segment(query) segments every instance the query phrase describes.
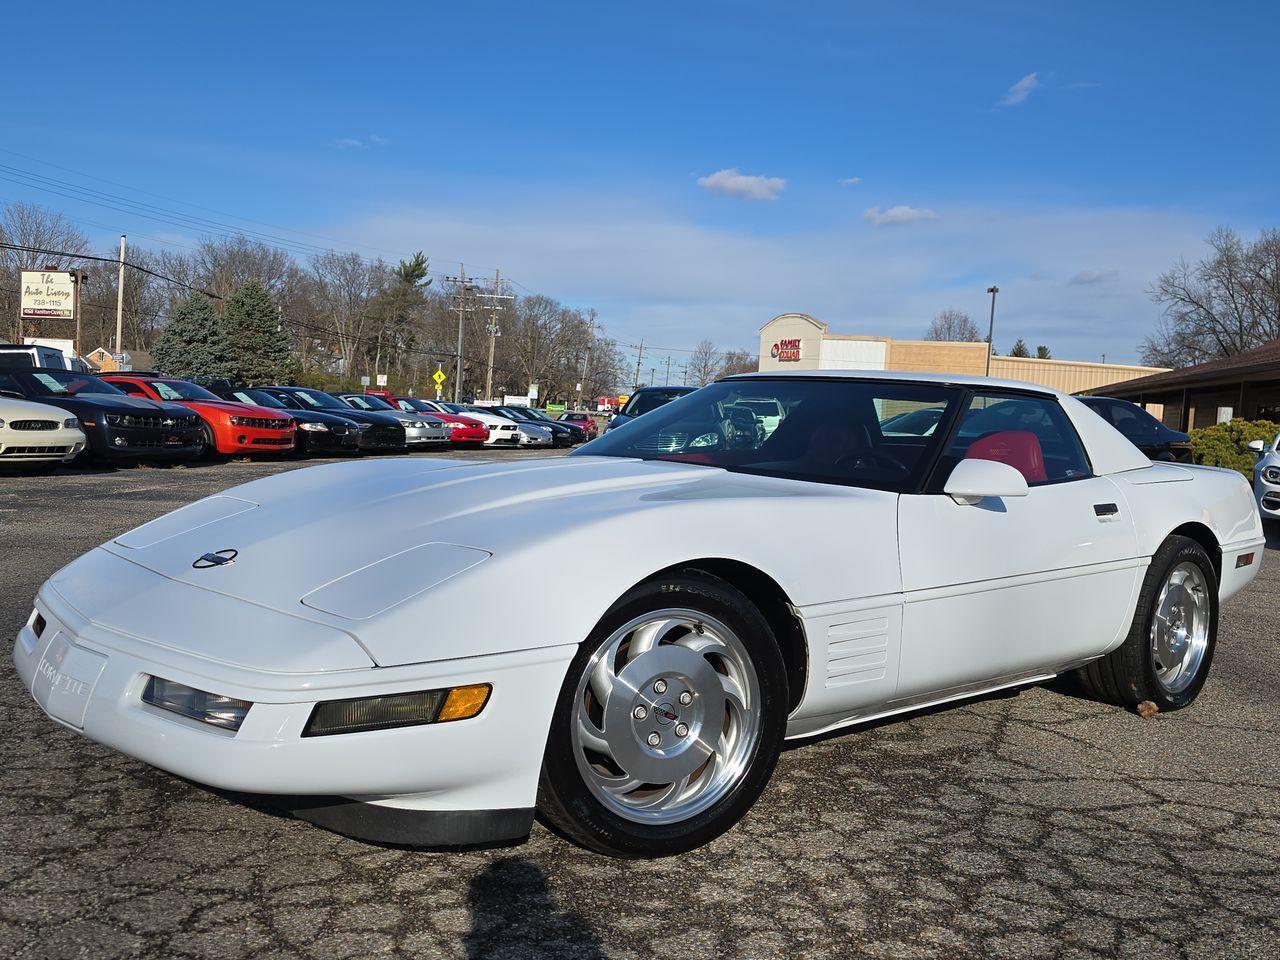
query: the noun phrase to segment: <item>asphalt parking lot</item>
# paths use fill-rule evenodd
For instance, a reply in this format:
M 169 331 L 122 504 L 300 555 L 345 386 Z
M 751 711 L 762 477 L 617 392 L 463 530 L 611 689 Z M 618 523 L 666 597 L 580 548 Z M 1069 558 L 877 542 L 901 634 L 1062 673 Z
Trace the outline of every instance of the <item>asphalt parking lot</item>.
M 0 679 L 0 957 L 561 957 L 565 958 L 780 957 L 1280 957 L 1280 535 L 1274 531 L 1256 583 L 1224 610 L 1214 675 L 1191 709 L 1146 720 L 1045 686 L 968 702 L 793 747 L 786 752 L 761 802 L 740 826 L 701 851 L 660 862 L 616 862 L 572 847 L 539 826 L 523 847 L 463 853 L 427 853 L 366 846 L 157 771 L 57 727 L 40 712 L 14 675 L 6 649 Z M 47 478 L 0 477 L 0 635 L 15 636 L 40 583 L 60 565 L 115 534 L 201 496 L 296 464 L 236 464 L 58 473 Z

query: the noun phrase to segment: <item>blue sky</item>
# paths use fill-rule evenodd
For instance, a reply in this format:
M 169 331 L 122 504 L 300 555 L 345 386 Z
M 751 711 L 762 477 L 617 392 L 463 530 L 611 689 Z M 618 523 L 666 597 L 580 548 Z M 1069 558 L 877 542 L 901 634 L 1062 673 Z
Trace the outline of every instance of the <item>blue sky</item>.
M 1005 352 L 1017 335 L 1064 358 L 1130 360 L 1158 314 L 1145 289 L 1175 259 L 1199 257 L 1204 235 L 1222 223 L 1247 233 L 1280 224 L 1275 40 L 1280 14 L 1272 4 L 785 3 L 511 4 L 222 4 L 123 4 L 119 11 L 67 2 L 46 22 L 31 16 L 5 52 L 12 93 L 0 100 L 0 151 L 1 163 L 179 210 L 167 197 L 334 241 L 369 254 L 426 251 L 437 269 L 501 270 L 527 288 L 599 310 L 605 330 L 623 341 L 686 349 L 705 336 L 724 346 L 754 347 L 757 326 L 786 309 L 813 313 L 840 332 L 920 336 L 935 312 L 951 305 L 985 319 L 987 285 L 1001 285 L 996 344 Z M 0 199 L 37 200 L 68 213 L 105 247 L 119 231 L 189 245 L 199 232 L 92 205 L 0 179 Z M 42 162 L 115 181 L 109 187 Z

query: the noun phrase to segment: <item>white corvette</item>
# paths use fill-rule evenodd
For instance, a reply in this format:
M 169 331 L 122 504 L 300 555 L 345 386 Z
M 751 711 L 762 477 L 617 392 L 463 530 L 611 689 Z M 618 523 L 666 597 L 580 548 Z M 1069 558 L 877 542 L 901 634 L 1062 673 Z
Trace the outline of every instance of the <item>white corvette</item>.
M 17 670 L 41 707 L 60 724 L 168 771 L 221 788 L 270 795 L 297 815 L 357 838 L 427 845 L 507 842 L 527 836 L 535 812 L 565 836 L 607 854 L 642 858 L 686 851 L 731 827 L 763 790 L 783 741 L 1074 670 L 1093 696 L 1130 707 L 1148 699 L 1167 712 L 1194 701 L 1213 662 L 1219 606 L 1257 574 L 1265 540 L 1248 482 L 1231 471 L 1150 462 L 1112 427 L 1070 396 L 1020 383 L 916 374 L 818 373 L 729 378 L 673 402 L 563 458 L 513 462 L 384 460 L 318 466 L 262 479 L 194 503 L 122 535 L 61 569 L 42 588 L 13 652 Z M 917 410 L 935 411 L 937 427 L 924 433 L 881 431 L 881 423 Z M 493 599 L 533 571 L 544 581 L 515 607 Z M 589 586 L 555 574 L 571 564 L 588 571 Z M 751 408 L 771 409 L 769 421 L 749 423 Z

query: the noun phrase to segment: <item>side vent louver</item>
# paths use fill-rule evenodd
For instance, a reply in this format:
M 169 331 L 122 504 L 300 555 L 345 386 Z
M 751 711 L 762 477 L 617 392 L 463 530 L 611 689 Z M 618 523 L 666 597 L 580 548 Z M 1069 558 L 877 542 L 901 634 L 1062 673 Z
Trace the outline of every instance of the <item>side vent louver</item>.
M 833 625 L 828 631 L 826 684 L 828 688 L 841 685 L 883 679 L 886 673 L 888 656 L 888 620 L 884 617 L 873 617 L 847 623 Z

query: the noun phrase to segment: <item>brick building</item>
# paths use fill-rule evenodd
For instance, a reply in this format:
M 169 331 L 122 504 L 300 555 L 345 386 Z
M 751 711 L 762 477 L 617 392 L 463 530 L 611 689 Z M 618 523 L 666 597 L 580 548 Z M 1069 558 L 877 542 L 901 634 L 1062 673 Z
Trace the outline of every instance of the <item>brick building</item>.
M 987 344 L 983 343 L 894 339 L 890 337 L 832 334 L 826 324 L 806 314 L 788 313 L 774 318 L 760 329 L 759 370 L 836 369 L 892 370 L 978 375 L 986 373 Z M 1023 381 L 1074 393 L 1163 372 L 1164 368 L 1076 361 L 991 356 L 990 376 Z

